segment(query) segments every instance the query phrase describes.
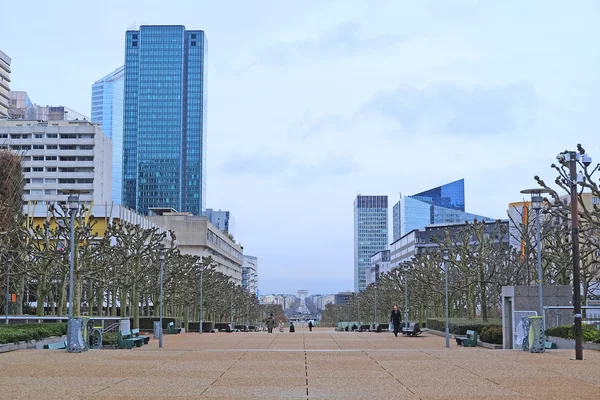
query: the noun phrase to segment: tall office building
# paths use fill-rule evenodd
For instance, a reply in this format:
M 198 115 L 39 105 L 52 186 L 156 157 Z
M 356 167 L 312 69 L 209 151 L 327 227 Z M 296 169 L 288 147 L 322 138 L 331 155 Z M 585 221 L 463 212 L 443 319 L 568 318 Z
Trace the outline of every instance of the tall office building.
M 10 89 L 9 85 L 10 81 L 10 71 L 11 58 L 4 53 L 0 50 L 0 118 L 4 118 L 8 117 L 9 99 L 9 93 Z
M 370 266 L 371 256 L 378 252 L 388 248 L 388 196 L 366 196 L 358 195 L 354 202 L 354 287 L 355 291 L 361 291 L 365 289 L 366 285 L 366 269 Z
M 25 91 L 9 91 L 9 100 L 8 119 L 17 119 L 36 120 L 36 109 Z
M 467 221 L 471 222 L 476 219 L 480 221 L 495 221 L 495 219 L 465 212 L 465 201 L 464 178 L 456 181 L 443 185 L 409 196 L 401 196 L 400 200 L 393 208 L 393 234 L 394 242 L 415 229 L 422 229 L 426 226 L 431 224 L 450 223 L 463 223 Z
M 139 30 L 126 31 L 124 99 L 124 115 L 122 204 L 145 214 L 152 208 L 171 208 L 201 216 L 206 206 L 206 76 L 205 61 L 207 53 L 207 42 L 204 32 L 199 30 L 186 30 L 184 26 L 141 26 Z
M 216 211 L 212 209 L 208 208 L 206 211 L 206 215 L 211 223 L 222 231 L 223 231 L 232 235 L 235 235 L 235 220 L 229 211 L 224 211 L 220 210 Z
M 257 257 L 248 255 L 244 255 L 242 267 L 242 287 L 246 289 L 249 293 L 258 295 L 258 261 Z
M 113 202 L 117 204 L 121 204 L 121 199 L 123 166 L 123 99 L 124 77 L 124 66 L 119 68 L 95 82 L 92 87 L 92 99 L 91 118 L 92 122 L 102 124 L 102 131 L 112 140 L 113 150 L 113 154 L 112 169 L 113 173 L 112 182 L 112 192 L 111 197 Z

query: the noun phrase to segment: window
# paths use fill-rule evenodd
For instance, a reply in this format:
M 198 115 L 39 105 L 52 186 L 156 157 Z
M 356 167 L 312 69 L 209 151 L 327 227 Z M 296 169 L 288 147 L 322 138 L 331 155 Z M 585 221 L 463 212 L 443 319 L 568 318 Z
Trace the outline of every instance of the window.
M 192 41 L 191 43 L 192 44 L 190 45 L 195 47 L 196 45 L 196 41 Z
M 76 180 L 74 179 L 66 179 L 62 178 L 64 179 L 58 179 L 58 183 L 61 184 L 75 184 L 76 182 Z
M 57 156 L 46 156 L 46 160 L 49 161 L 55 161 L 57 160 Z
M 42 150 L 44 149 L 44 145 L 36 144 L 37 145 L 32 145 L 32 148 L 35 150 Z
M 56 195 L 57 193 L 58 192 L 54 189 L 46 189 L 44 192 L 45 195 Z
M 55 178 L 45 178 L 45 183 L 56 183 L 57 181 L 57 179 Z
M 136 33 L 134 34 L 132 34 L 132 39 L 138 39 L 138 34 Z
M 44 156 L 33 156 L 32 159 L 34 161 L 44 161 Z
M 56 172 L 57 170 L 57 168 L 55 167 L 47 167 L 46 170 L 48 172 Z
M 24 167 L 23 170 L 24 174 L 25 173 L 31 172 L 31 168 L 29 167 Z
M 137 47 L 137 41 L 133 41 L 132 43 L 132 47 Z
M 58 138 L 58 134 L 46 134 L 46 137 L 49 138 Z
M 35 184 L 39 184 L 44 183 L 44 179 L 42 178 L 32 178 L 31 181 L 31 183 Z
M 35 134 L 34 137 L 38 139 L 39 139 L 43 138 L 43 134 Z
M 58 148 L 58 146 L 56 145 L 47 145 L 46 148 L 48 150 L 57 150 Z
M 32 171 L 35 172 L 43 172 L 43 167 L 32 167 Z
M 44 191 L 41 189 L 31 189 L 30 192 L 31 195 L 43 195 Z
M 79 148 L 81 150 L 93 150 L 94 146 L 92 145 L 80 145 Z

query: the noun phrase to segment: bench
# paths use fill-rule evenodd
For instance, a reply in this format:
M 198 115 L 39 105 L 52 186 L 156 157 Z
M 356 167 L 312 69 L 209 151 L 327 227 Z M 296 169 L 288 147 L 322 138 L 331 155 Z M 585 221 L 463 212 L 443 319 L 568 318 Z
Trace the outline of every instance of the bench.
M 477 331 L 467 330 L 466 335 L 462 336 L 456 336 L 455 338 L 457 345 L 462 345 L 465 347 L 476 347 L 477 345 L 478 335 Z
M 409 323 L 403 322 L 402 324 L 401 322 L 402 330 L 402 334 L 404 335 L 416 337 L 423 332 L 421 331 L 418 323 Z
M 555 349 L 557 348 L 556 343 L 547 341 L 545 343 L 545 349 Z
M 232 324 L 226 323 L 215 323 L 214 328 L 216 331 L 221 332 L 229 332 L 227 333 L 233 332 L 231 325 Z
M 181 328 L 176 328 L 174 322 L 170 322 L 168 325 L 167 330 L 167 334 L 178 334 L 181 332 Z
M 57 342 L 44 345 L 44 349 L 54 350 L 59 349 L 66 349 L 67 345 L 67 342 L 65 341 L 60 341 L 62 342 Z
M 369 332 L 370 328 L 370 325 L 368 324 L 363 324 L 359 326 L 358 331 L 359 332 Z
M 117 338 L 117 344 L 120 349 L 130 349 L 134 347 L 141 347 L 144 341 L 144 339 L 140 337 L 133 337 L 130 331 L 119 331 Z
M 249 331 L 249 327 L 245 325 L 235 325 L 234 328 L 237 331 L 243 332 L 247 332 Z
M 140 330 L 136 328 L 137 329 L 131 329 L 131 333 L 133 338 L 138 338 L 138 337 L 143 339 L 143 344 L 148 344 L 150 339 L 150 336 L 142 335 L 140 335 Z

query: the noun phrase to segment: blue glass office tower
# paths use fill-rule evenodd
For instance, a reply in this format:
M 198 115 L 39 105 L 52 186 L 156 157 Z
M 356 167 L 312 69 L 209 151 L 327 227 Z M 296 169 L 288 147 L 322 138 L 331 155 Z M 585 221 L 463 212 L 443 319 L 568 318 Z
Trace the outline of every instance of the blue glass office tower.
M 173 208 L 179 211 L 202 215 L 206 202 L 206 70 L 207 42 L 204 32 L 186 30 L 184 26 L 141 26 L 139 30 L 126 31 L 124 107 L 123 179 L 122 194 L 123 204 L 145 214 L 152 208 Z
M 380 251 L 388 249 L 388 196 L 366 196 L 358 195 L 354 202 L 354 290 L 357 292 L 366 289 L 366 269 L 370 266 L 371 256 Z
M 121 204 L 122 179 L 123 169 L 123 110 L 124 68 L 123 66 L 95 82 L 92 87 L 92 99 L 91 120 L 95 123 L 101 123 L 103 132 L 112 140 L 112 191 L 111 195 L 112 201 L 117 204 Z
M 426 226 L 431 224 L 446 223 L 463 223 L 467 221 L 471 222 L 476 219 L 480 221 L 495 221 L 495 219 L 465 212 L 465 200 L 464 179 L 459 180 L 424 191 L 411 196 L 403 196 L 399 202 L 393 207 L 393 241 L 396 241 L 406 234 L 415 229 L 422 229 Z

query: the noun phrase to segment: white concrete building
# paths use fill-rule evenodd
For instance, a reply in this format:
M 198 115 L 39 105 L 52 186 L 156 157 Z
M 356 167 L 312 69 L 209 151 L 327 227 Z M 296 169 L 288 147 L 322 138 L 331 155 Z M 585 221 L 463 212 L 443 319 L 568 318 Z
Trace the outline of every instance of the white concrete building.
M 76 190 L 88 192 L 80 195 L 80 200 L 86 202 L 104 203 L 111 201 L 112 160 L 112 146 L 110 140 L 104 135 L 99 126 L 86 121 L 58 121 L 44 122 L 20 120 L 0 120 L 0 145 L 22 155 L 25 181 L 24 196 L 25 201 L 49 202 L 66 201 L 65 191 Z
M 9 100 L 9 94 L 10 88 L 9 86 L 11 69 L 10 71 L 11 58 L 4 53 L 0 50 L 0 118 L 5 118 L 8 116 Z
M 371 263 L 367 270 L 366 278 L 367 286 L 371 284 L 376 282 L 380 276 L 385 274 L 391 271 L 390 254 L 390 250 L 384 250 L 374 254 L 371 258 Z
M 211 256 L 213 260 L 217 265 L 216 270 L 230 277 L 232 282 L 237 285 L 242 285 L 242 266 L 244 258 L 241 247 L 228 238 L 226 234 L 211 224 L 205 216 L 196 216 L 186 212 L 178 212 L 172 209 L 152 208 L 150 212 L 150 220 L 166 229 L 174 231 L 176 238 L 176 243 L 181 253 L 203 257 Z
M 244 258 L 242 268 L 242 285 L 249 293 L 257 295 L 258 291 L 258 261 L 257 257 L 248 255 L 244 255 Z

